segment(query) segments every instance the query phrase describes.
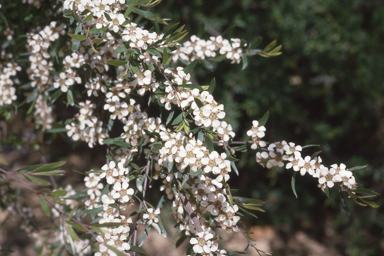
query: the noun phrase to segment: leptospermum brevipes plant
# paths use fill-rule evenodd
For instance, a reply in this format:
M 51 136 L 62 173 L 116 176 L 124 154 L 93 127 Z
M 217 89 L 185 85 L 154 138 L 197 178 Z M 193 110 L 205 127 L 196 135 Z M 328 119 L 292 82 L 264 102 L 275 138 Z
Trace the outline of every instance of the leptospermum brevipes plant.
M 270 143 L 263 140 L 269 113 L 249 124 L 246 141 L 237 141 L 231 125 L 223 120 L 226 114 L 224 106 L 212 97 L 216 84 L 214 77 L 207 86 L 196 84 L 191 77 L 195 67 L 203 65 L 210 67 L 210 61 L 227 61 L 247 67 L 249 56 L 274 57 L 280 55 L 281 48 L 274 40 L 262 50 L 257 48 L 261 39 L 249 44 L 237 38 L 210 37 L 207 41 L 191 35 L 186 42 L 187 33 L 182 25 L 157 16 L 151 11 L 161 0 L 66 0 L 54 4 L 46 11 L 53 21 L 43 26 L 32 28 L 22 37 L 14 38 L 12 27 L 7 23 L 6 12 L 1 12 L 7 41 L 3 46 L 0 67 L 0 112 L 8 119 L 20 112 L 34 121 L 36 133 L 63 134 L 73 142 L 87 143 L 90 151 L 97 145 L 105 145 L 106 153 L 105 164 L 86 173 L 83 190 L 74 190 L 71 185 L 63 187 L 56 183 L 54 176 L 66 174 L 62 169 L 64 162 L 28 166 L 18 170 L 0 169 L 0 205 L 10 213 L 20 214 L 24 221 L 23 228 L 35 243 L 39 255 L 61 255 L 65 250 L 74 255 L 135 255 L 146 252 L 142 247 L 152 227 L 163 236 L 167 234 L 160 216 L 165 201 L 172 201 L 172 212 L 176 225 L 176 247 L 186 241 L 188 255 L 229 255 L 246 253 L 250 246 L 262 253 L 239 227 L 239 222 L 244 212 L 253 215 L 252 211 L 262 211 L 263 202 L 257 199 L 237 197 L 228 184 L 231 175 L 240 175 L 235 164 L 240 153 L 255 150 L 256 161 L 265 168 L 277 166 L 294 171 L 291 183 L 295 195 L 295 174 L 310 175 L 317 179 L 319 188 L 328 194 L 330 189 L 337 189 L 361 205 L 378 206 L 365 198 L 378 195 L 373 191 L 359 187 L 352 172 L 363 167 L 348 168 L 343 164 L 323 165 L 318 153 L 308 156 L 302 155 L 307 147 L 284 141 Z M 30 208 L 21 207 L 17 200 L 18 194 L 8 181 L 17 181 L 39 197 L 44 213 L 52 219 L 58 228 L 43 232 L 33 227 L 29 220 L 32 216 Z M 220 247 L 217 229 L 243 233 L 248 245 L 243 252 L 229 252 Z M 157 204 L 149 202 L 147 195 L 155 182 L 159 182 L 162 196 Z M 9 52 L 10 46 L 21 38 L 25 40 L 27 52 Z M 65 106 L 76 113 L 70 118 L 63 120 L 59 119 L 63 101 Z M 43 11 L 44 5 L 38 0 L 28 2 Z M 20 74 L 28 75 L 28 83 L 20 85 Z M 138 225 L 144 225 L 144 231 L 139 232 Z M 42 179 L 41 176 L 50 176 L 50 180 Z

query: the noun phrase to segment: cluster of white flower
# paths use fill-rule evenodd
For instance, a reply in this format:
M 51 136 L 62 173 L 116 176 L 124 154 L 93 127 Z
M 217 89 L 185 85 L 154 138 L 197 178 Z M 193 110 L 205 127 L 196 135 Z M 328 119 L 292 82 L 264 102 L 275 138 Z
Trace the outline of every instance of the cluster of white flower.
M 79 104 L 81 108 L 78 114 L 76 114 L 74 118 L 77 121 L 66 125 L 66 129 L 68 130 L 67 135 L 75 141 L 80 140 L 87 142 L 89 147 L 93 147 L 97 142 L 101 145 L 103 144 L 103 140 L 108 137 L 104 131 L 103 126 L 103 122 L 98 119 L 94 114 L 95 104 L 91 103 L 88 99 L 86 102 L 80 102 Z
M 137 144 L 142 136 L 144 140 L 148 138 L 147 134 L 155 132 L 159 133 L 161 129 L 164 129 L 160 118 L 148 117 L 148 113 L 140 111 L 139 105 L 136 105 L 134 112 L 132 112 L 124 122 L 124 132 L 121 137 L 128 143 L 130 143 L 133 147 L 137 147 Z M 150 142 L 154 142 L 154 138 L 151 138 Z
M 47 89 L 52 85 L 52 77 L 50 74 L 49 70 L 53 70 L 53 63 L 49 60 L 50 56 L 48 50 L 50 43 L 58 39 L 60 33 L 64 33 L 65 24 L 56 27 L 56 22 L 53 21 L 43 29 L 37 28 L 38 33 L 32 33 L 28 34 L 28 43 L 27 47 L 31 53 L 29 59 L 31 63 L 29 68 L 26 70 L 31 81 L 31 87 L 37 87 L 39 95 L 36 100 L 34 115 L 35 115 L 36 125 L 41 125 L 43 129 L 50 129 L 54 120 L 52 113 L 52 109 L 46 101 L 47 95 L 45 91 Z
M 98 236 L 97 239 L 99 243 L 99 251 L 94 255 L 114 255 L 113 251 L 109 250 L 105 245 L 111 245 L 123 252 L 130 249 L 130 245 L 127 240 L 128 240 L 130 228 L 128 225 L 132 223 L 132 219 L 120 214 L 120 209 L 124 211 L 128 205 L 133 204 L 131 197 L 134 193 L 133 189 L 129 187 L 129 179 L 127 176 L 129 168 L 125 166 L 126 159 L 124 156 L 118 163 L 111 161 L 101 168 L 102 172 L 98 173 L 93 170 L 84 178 L 87 189 L 87 193 L 89 197 L 86 203 L 87 209 L 93 209 L 99 207 L 103 207 L 103 211 L 97 214 L 100 217 L 99 224 L 108 223 L 117 223 L 115 227 L 107 228 L 103 228 L 103 233 Z M 113 186 L 112 190 L 105 194 L 101 195 L 101 191 L 103 187 L 101 179 L 103 179 L 105 178 L 108 184 Z M 117 208 L 112 205 L 118 205 Z
M 51 58 L 50 57 L 48 50 L 50 43 L 58 39 L 60 33 L 65 33 L 65 25 L 56 26 L 56 22 L 52 21 L 49 26 L 47 26 L 42 29 L 36 28 L 40 32 L 28 34 L 28 43 L 27 48 L 30 50 L 31 54 L 29 57 L 31 64 L 27 71 L 30 79 L 32 81 L 31 86 L 34 87 L 39 87 L 39 91 L 43 91 L 51 86 L 50 75 L 49 70 L 53 70 L 53 63 L 47 59 Z
M 265 135 L 266 128 L 263 126 L 259 126 L 259 122 L 255 120 L 252 122 L 253 125 L 251 129 L 247 131 L 247 135 L 250 136 L 251 136 L 252 142 L 251 149 L 256 150 L 259 144 L 260 147 L 265 147 L 266 145 L 266 143 L 260 139 L 264 137 Z
M 164 104 L 167 111 L 172 109 L 171 103 L 174 104 L 183 109 L 190 108 L 193 110 L 192 114 L 196 125 L 206 127 L 204 128 L 212 127 L 214 132 L 218 134 L 223 141 L 227 141 L 235 136 L 235 134 L 232 129 L 232 126 L 224 121 L 219 120 L 225 118 L 224 106 L 216 102 L 211 94 L 207 91 L 200 92 L 200 90 L 196 88 L 193 89 L 183 88 L 184 85 L 188 86 L 191 83 L 190 78 L 190 74 L 185 73 L 182 67 L 178 67 L 174 69 L 166 68 L 163 73 L 171 75 L 171 84 L 167 81 L 163 83 L 167 86 L 164 95 L 160 97 L 160 102 Z M 200 108 L 197 101 L 203 105 Z M 181 86 L 176 88 L 175 85 Z
M 87 209 L 91 209 L 95 208 L 100 207 L 100 202 L 101 192 L 104 186 L 103 183 L 100 182 L 101 180 L 100 174 L 95 172 L 95 170 L 91 170 L 89 174 L 84 178 L 85 186 L 87 188 L 87 192 L 88 198 L 84 203 L 87 208 Z
M 60 88 L 62 92 L 67 92 L 69 87 L 73 85 L 75 82 L 79 84 L 81 83 L 81 79 L 72 68 L 78 68 L 85 63 L 84 57 L 82 54 L 72 53 L 72 55 L 70 55 L 66 56 L 63 62 L 65 68 L 65 72 L 61 72 L 58 77 L 55 78 L 55 83 L 54 81 L 53 86 L 56 88 Z
M 74 4 L 77 15 L 82 19 L 91 13 L 94 17 L 85 23 L 85 27 L 99 29 L 107 27 L 111 31 L 104 34 L 101 46 L 97 43 L 91 44 L 93 37 L 92 33 L 87 34 L 90 40 L 83 41 L 79 49 L 79 54 L 65 57 L 64 64 L 67 71 L 61 73 L 54 86 L 65 92 L 74 84 L 75 78 L 67 82 L 69 70 L 88 64 L 94 72 L 85 83 L 88 97 L 103 97 L 103 108 L 107 111 L 109 119 L 121 122 L 125 131 L 119 136 L 133 147 L 119 153 L 116 161 L 110 161 L 102 167 L 100 173 L 95 171 L 89 173 L 85 180 L 89 199 L 85 202 L 88 209 L 102 207 L 103 211 L 97 214 L 101 218 L 98 223 L 127 223 L 117 228 L 107 228 L 99 237 L 99 251 L 96 255 L 114 254 L 104 245 L 113 245 L 125 253 L 131 248 L 128 239 L 130 230 L 128 225 L 132 220 L 120 214 L 120 210 L 133 203 L 132 196 L 136 193 L 130 186 L 128 163 L 139 150 L 139 146 L 147 145 L 150 141 L 151 145 L 143 149 L 147 159 L 155 162 L 153 179 L 162 178 L 164 191 L 169 199 L 173 199 L 173 212 L 180 229 L 190 236 L 194 252 L 204 255 L 223 255 L 227 252 L 218 249 L 217 235 L 212 228 L 217 227 L 235 232 L 239 230 L 237 224 L 240 218 L 236 215 L 239 209 L 237 205 L 230 202 L 226 185 L 231 171 L 231 163 L 227 158 L 227 154 L 208 149 L 208 142 L 204 142 L 204 138 L 197 140 L 190 132 L 175 132 L 164 125 L 159 117 L 149 117 L 133 97 L 137 95 L 142 96 L 150 94 L 148 105 L 156 98 L 170 112 L 174 106 L 182 111 L 182 124 L 188 126 L 191 121 L 203 132 L 210 131 L 205 137 L 212 135 L 220 146 L 232 140 L 235 135 L 230 124 L 221 120 L 225 117 L 224 106 L 216 102 L 210 92 L 192 84 L 190 74 L 186 73 L 182 67 L 170 68 L 163 68 L 159 57 L 151 51 L 145 51 L 151 46 L 153 50 L 168 46 L 164 41 L 153 47 L 153 43 L 162 39 L 163 35 L 140 28 L 134 23 L 127 20 L 122 13 L 125 1 L 109 0 L 91 1 L 64 0 L 64 9 L 70 10 Z M 324 187 L 330 185 L 328 173 L 317 171 L 324 168 L 319 157 L 313 160 L 301 157 L 301 147 L 285 141 L 271 144 L 267 148 L 267 143 L 261 140 L 265 135 L 265 127 L 254 121 L 252 129 L 246 133 L 252 138 L 252 149 L 262 149 L 257 155 L 257 161 L 265 167 L 284 166 L 283 161 L 288 161 L 287 167 L 303 173 L 318 174 L 319 182 Z M 207 42 L 192 35 L 191 40 L 172 53 L 174 62 L 179 58 L 187 61 L 216 57 L 217 52 L 236 63 L 240 63 L 242 51 L 240 39 L 225 40 L 221 37 L 212 37 Z M 67 125 L 68 135 L 75 140 L 83 139 L 91 147 L 98 141 L 102 145 L 102 139 L 108 137 L 103 132 L 102 123 L 94 115 L 95 104 L 88 100 L 80 103 L 81 109 L 74 122 Z M 120 55 L 125 53 L 127 45 L 134 50 L 131 56 L 137 57 L 138 62 L 132 67 L 121 66 L 117 69 L 118 79 L 108 74 L 110 60 L 120 60 L 119 65 L 125 60 Z M 158 225 L 160 211 L 142 203 L 145 209 L 141 221 L 152 226 Z M 186 210 L 186 202 L 181 197 L 185 197 L 198 221 L 200 228 L 196 226 L 196 222 Z M 155 77 L 154 66 L 156 66 L 166 81 L 161 82 Z M 101 193 L 103 178 L 112 188 Z M 156 143 L 163 146 L 158 149 L 158 154 L 153 150 Z M 119 33 L 122 39 L 118 40 L 114 33 Z M 183 189 L 189 190 L 192 194 L 184 193 Z M 340 176 L 340 180 L 350 183 Z M 334 167 L 330 173 L 337 172 Z M 346 177 L 343 170 L 338 171 Z
M 35 122 L 37 126 L 41 126 L 43 130 L 50 129 L 52 128 L 52 124 L 54 120 L 51 105 L 48 105 L 48 104 L 44 98 L 45 98 L 41 93 L 37 98 L 35 105 L 34 115 L 35 119 Z
M 241 45 L 241 40 L 237 38 L 233 38 L 229 40 L 221 38 L 223 36 L 214 37 L 210 37 L 210 40 L 205 40 L 201 39 L 194 35 L 192 35 L 189 41 L 184 42 L 182 46 L 173 52 L 173 61 L 176 62 L 179 58 L 186 61 L 192 61 L 196 59 L 215 58 L 218 53 L 224 56 L 232 61 L 231 63 L 240 63 L 241 59 L 242 52 Z
M 11 103 L 17 99 L 15 86 L 13 88 L 14 83 L 11 78 L 11 76 L 15 76 L 17 71 L 19 71 L 22 69 L 16 64 L 12 63 L 8 63 L 4 66 L 3 67 L 0 63 L 0 106 L 7 105 L 11 104 Z
M 185 206 L 179 195 L 171 188 L 172 184 L 176 182 L 180 184 L 184 181 L 183 188 L 191 191 L 196 201 L 192 206 L 194 211 L 202 227 L 208 227 L 213 226 L 202 215 L 208 211 L 214 218 L 216 225 L 228 230 L 236 232 L 238 231 L 237 223 L 241 217 L 235 215 L 238 210 L 237 205 L 230 205 L 224 186 L 229 179 L 229 173 L 231 172 L 230 161 L 226 159 L 227 155 L 224 153 L 219 154 L 215 151 L 210 152 L 203 144 L 200 140 L 196 140 L 193 136 L 187 137 L 182 132 L 176 133 L 168 133 L 164 131 L 160 133 L 165 146 L 160 151 L 160 155 L 159 164 L 168 169 L 169 164 L 174 162 L 176 165 L 176 170 L 166 170 L 162 176 L 164 185 L 160 188 L 165 191 L 169 199 L 174 198 L 173 206 L 175 217 L 179 222 L 181 229 L 186 231 L 190 236 L 196 236 L 197 240 L 203 239 L 202 234 L 197 231 L 196 227 L 184 208 Z M 205 241 L 204 246 L 199 242 L 201 247 L 194 245 L 194 253 L 201 253 L 202 248 L 205 246 L 204 252 L 208 254 L 217 250 L 217 243 L 211 240 L 212 237 L 216 236 L 215 232 L 208 228 L 205 231 Z M 188 201 L 194 201 L 187 195 Z M 191 244 L 194 244 L 195 240 L 191 238 Z
M 256 153 L 256 161 L 264 167 L 271 168 L 275 166 L 282 167 L 284 166 L 284 161 L 288 162 L 286 165 L 287 170 L 291 168 L 298 173 L 298 170 L 303 177 L 306 173 L 318 179 L 320 188 L 324 191 L 327 187 L 332 188 L 337 182 L 343 190 L 352 190 L 357 188 L 357 184 L 353 175 L 352 172 L 347 170 L 345 164 L 340 164 L 339 168 L 336 164 L 331 165 L 330 169 L 321 164 L 322 160 L 319 156 L 312 158 L 307 155 L 304 159 L 301 155 L 302 147 L 292 142 L 288 143 L 286 141 L 271 143 L 266 148 L 266 142 L 259 140 L 265 136 L 265 132 L 266 130 L 264 126 L 259 126 L 258 121 L 253 121 L 253 127 L 246 134 L 252 138 L 252 144 L 251 149 L 257 149 L 258 145 L 262 151 Z

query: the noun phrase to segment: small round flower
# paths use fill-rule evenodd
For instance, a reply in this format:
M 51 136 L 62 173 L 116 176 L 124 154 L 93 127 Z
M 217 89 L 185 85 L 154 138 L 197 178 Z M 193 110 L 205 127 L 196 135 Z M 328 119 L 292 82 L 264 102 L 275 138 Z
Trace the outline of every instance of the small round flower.
M 151 225 L 153 223 L 158 223 L 159 221 L 158 217 L 157 217 L 160 213 L 160 209 L 157 208 L 154 212 L 154 210 L 153 208 L 149 208 L 148 210 L 147 208 L 147 213 L 144 213 L 143 216 L 144 219 L 148 220 L 147 223 L 147 224 Z

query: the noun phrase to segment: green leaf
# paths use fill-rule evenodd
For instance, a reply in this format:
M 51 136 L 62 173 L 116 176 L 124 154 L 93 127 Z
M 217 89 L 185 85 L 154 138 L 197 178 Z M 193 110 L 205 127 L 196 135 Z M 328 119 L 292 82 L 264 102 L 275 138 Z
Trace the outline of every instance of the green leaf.
M 282 45 L 280 45 L 278 46 L 271 51 L 270 50 L 270 55 L 272 53 L 276 53 L 280 51 L 282 47 Z
M 164 34 L 163 38 L 167 37 L 169 35 L 173 32 L 174 32 L 177 27 L 179 24 L 179 22 L 178 22 L 174 24 L 169 27 Z
M 104 27 L 97 29 L 90 29 L 88 32 L 92 34 L 97 34 L 105 32 L 108 28 L 108 26 L 105 27 Z
M 163 49 L 163 57 L 162 55 L 163 60 L 162 63 L 165 64 L 166 63 L 168 59 L 168 54 L 167 49 L 165 46 Z
M 78 51 L 80 44 L 81 41 L 73 39 L 72 40 L 72 45 L 71 49 L 73 52 Z
M 177 42 L 183 39 L 188 33 L 187 31 L 184 31 L 174 36 L 173 39 L 176 43 Z
M 342 203 L 342 207 L 347 214 L 350 215 L 351 213 L 348 206 L 345 201 L 343 197 L 343 195 L 344 194 L 340 193 Z
M 27 103 L 29 103 L 37 99 L 37 98 L 39 94 L 38 88 L 35 88 L 32 92 L 28 97 L 27 99 Z
M 42 208 L 44 212 L 47 216 L 50 216 L 50 209 L 45 199 L 41 194 L 40 197 L 40 201 Z
M 182 244 L 183 244 L 183 242 L 188 238 L 184 233 L 177 241 L 173 247 L 172 248 L 173 250 L 177 248 Z
M 140 170 L 140 167 L 135 163 L 131 162 L 130 165 L 131 166 L 136 170 Z
M 15 171 L 16 172 L 18 172 L 22 174 L 28 172 L 33 171 L 33 170 L 38 168 L 44 166 L 44 164 L 37 164 L 39 165 L 35 165 L 24 167 Z
M 112 20 L 110 16 L 109 16 L 107 12 L 104 12 L 104 15 L 109 22 L 113 21 Z
M 243 63 L 242 70 L 245 70 L 247 68 L 248 64 L 248 60 L 246 54 L 242 53 L 242 57 L 241 55 Z
M 259 125 L 259 127 L 261 126 L 265 126 L 266 122 L 267 123 L 269 116 L 269 111 L 267 111 L 262 118 L 258 121 L 259 123 L 258 127 Z
M 136 0 L 133 0 L 129 6 L 128 7 L 124 14 L 124 18 L 128 17 L 128 16 L 132 11 L 136 4 Z
M 205 105 L 199 100 L 201 99 L 195 98 L 194 99 L 194 100 L 196 104 L 199 108 L 203 107 Z
M 59 89 L 60 90 L 58 90 L 54 93 L 52 94 L 51 99 L 51 104 L 52 104 L 61 96 L 63 92 Z
M 263 212 L 264 212 L 266 211 L 259 206 L 260 205 L 250 204 L 243 204 L 243 207 L 250 210 L 255 210 Z
M 140 237 L 138 241 L 138 246 L 142 246 L 149 234 L 149 233 L 151 226 L 152 225 L 147 225 L 145 229 Z
M 175 111 L 174 111 L 170 112 L 170 113 L 167 118 L 166 123 L 166 125 L 168 125 L 172 119 L 174 115 Z
M 35 176 L 61 176 L 65 174 L 65 171 L 61 170 L 53 170 L 49 171 L 43 172 L 34 173 Z
M 373 191 L 365 188 L 359 188 L 355 190 L 352 190 L 353 192 L 363 194 L 374 195 L 376 196 L 380 194 L 378 193 Z
M 128 49 L 124 46 L 123 46 L 121 47 L 120 47 L 113 51 L 113 53 L 120 53 L 128 51 L 126 50 Z
M 198 169 L 196 172 L 192 172 L 188 173 L 189 176 L 196 177 L 200 175 L 203 171 L 202 168 Z
M 149 48 L 145 50 L 153 55 L 157 56 L 158 57 L 162 57 L 162 55 L 158 50 L 150 48 Z
M 188 135 L 190 132 L 190 126 L 188 121 L 186 120 L 184 120 L 184 125 L 185 123 L 184 128 L 184 132 Z
M 67 232 L 73 240 L 77 241 L 81 241 L 80 240 L 78 236 L 74 230 L 73 230 L 71 226 L 67 225 L 65 225 L 65 228 Z
M 212 94 L 214 90 L 216 85 L 216 81 L 215 78 L 213 78 L 210 83 L 208 90 L 209 93 Z
M 167 237 L 167 233 L 165 228 L 159 215 L 158 218 L 159 222 L 157 223 L 160 229 L 160 230 L 159 234 L 163 236 L 163 237 Z
M 274 48 L 277 42 L 275 39 L 274 41 L 273 41 L 265 47 L 263 51 L 267 52 L 271 50 L 273 48 Z
M 180 124 L 183 120 L 183 113 L 180 113 L 174 120 L 172 123 L 172 125 L 176 125 Z
M 138 14 L 142 16 L 147 19 L 152 20 L 156 20 L 156 16 L 151 12 L 142 10 L 135 7 L 132 10 L 133 12 Z
M 195 59 L 195 60 L 191 62 L 184 68 L 184 72 L 187 74 L 191 72 L 192 70 L 197 64 L 199 60 L 197 59 Z
M 146 252 L 143 248 L 136 246 L 131 245 L 130 250 L 133 251 L 138 252 L 144 254 L 146 254 Z
M 302 149 L 310 147 L 318 147 L 321 145 L 315 144 L 310 144 L 308 145 L 302 146 Z
M 130 216 L 134 216 L 146 210 L 144 209 L 139 209 L 141 210 L 137 210 L 131 213 Z
M 179 132 L 180 131 L 184 128 L 185 124 L 183 121 L 182 124 L 181 122 L 175 130 L 175 132 Z
M 74 100 L 73 95 L 71 90 L 68 90 L 67 93 L 67 101 L 69 105 L 74 106 Z
M 82 232 L 87 232 L 87 231 L 84 227 L 77 223 L 67 220 L 66 223 L 72 227 Z
M 136 183 L 137 189 L 141 192 L 143 192 L 143 184 L 145 180 L 145 179 L 143 175 L 139 175 L 136 179 Z
M 99 208 L 90 209 L 86 209 L 82 210 L 83 213 L 90 214 L 95 214 L 99 213 L 103 211 L 103 207 L 97 207 Z
M 297 172 L 294 172 L 291 180 L 291 187 L 294 194 L 296 198 L 298 198 L 297 193 L 295 187 L 295 179 Z
M 227 155 L 227 156 L 225 160 L 233 161 L 236 162 L 240 160 L 238 159 L 237 159 L 228 154 Z
M 87 22 L 93 18 L 93 14 L 92 13 L 90 14 L 84 19 L 82 23 L 83 23 L 83 24 Z
M 359 166 L 353 167 L 347 170 L 351 171 L 354 171 L 366 168 L 368 165 L 362 165 L 364 166 Z
M 117 256 L 126 256 L 127 254 L 121 251 L 115 247 L 107 244 L 105 243 L 104 245 L 110 250 L 114 252 L 116 255 Z M 132 245 L 131 248 L 132 250 Z
M 380 206 L 374 202 L 370 201 L 367 201 L 365 200 L 363 201 L 371 207 L 373 208 L 377 208 Z M 360 200 L 362 200 L 361 197 Z
M 59 196 L 66 196 L 68 192 L 69 191 L 63 190 L 55 190 L 57 191 L 53 191 L 52 194 L 54 197 Z
M 322 151 L 318 151 L 314 153 L 311 157 L 311 159 L 313 159 L 319 155 Z
M 168 172 L 171 172 L 173 168 L 174 163 L 175 162 L 172 161 L 168 162 L 167 166 Z
M 231 161 L 231 166 L 234 171 L 237 175 L 238 176 L 239 176 L 239 172 L 236 165 L 234 161 Z
M 330 199 L 329 189 L 327 186 L 324 191 L 328 199 L 329 197 Z
M 205 140 L 207 147 L 208 148 L 210 153 L 213 151 L 214 151 L 214 146 L 212 140 L 207 133 L 205 136 Z
M 131 148 L 132 146 L 132 145 L 124 141 L 116 141 L 112 144 L 122 147 L 126 147 Z
M 119 222 L 113 223 L 113 222 L 111 223 L 95 224 L 94 224 L 90 227 L 115 227 L 127 224 L 123 222 Z
M 109 60 L 108 59 L 107 64 L 114 66 L 122 66 L 127 64 L 127 61 L 117 60 Z
M 42 186 L 46 186 L 51 185 L 51 183 L 45 180 L 31 176 L 32 175 L 23 174 L 24 178 L 25 177 L 32 182 L 38 185 Z
M 65 161 L 59 161 L 61 162 L 57 162 L 43 165 L 31 171 L 33 173 L 45 172 L 53 170 L 55 170 L 60 167 L 64 165 L 65 163 Z
M 96 38 L 92 40 L 92 43 L 97 44 L 101 43 L 104 39 L 102 38 Z

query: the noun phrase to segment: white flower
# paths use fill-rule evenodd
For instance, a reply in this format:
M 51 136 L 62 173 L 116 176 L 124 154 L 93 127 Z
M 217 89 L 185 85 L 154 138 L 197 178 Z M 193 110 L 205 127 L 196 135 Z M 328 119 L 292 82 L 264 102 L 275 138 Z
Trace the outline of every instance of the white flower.
M 160 209 L 157 208 L 154 212 L 154 210 L 153 208 L 149 208 L 148 210 L 147 208 L 147 213 L 144 213 L 143 215 L 143 219 L 148 219 L 147 224 L 151 225 L 153 223 L 158 223 L 159 221 L 158 217 L 156 216 L 160 214 Z

